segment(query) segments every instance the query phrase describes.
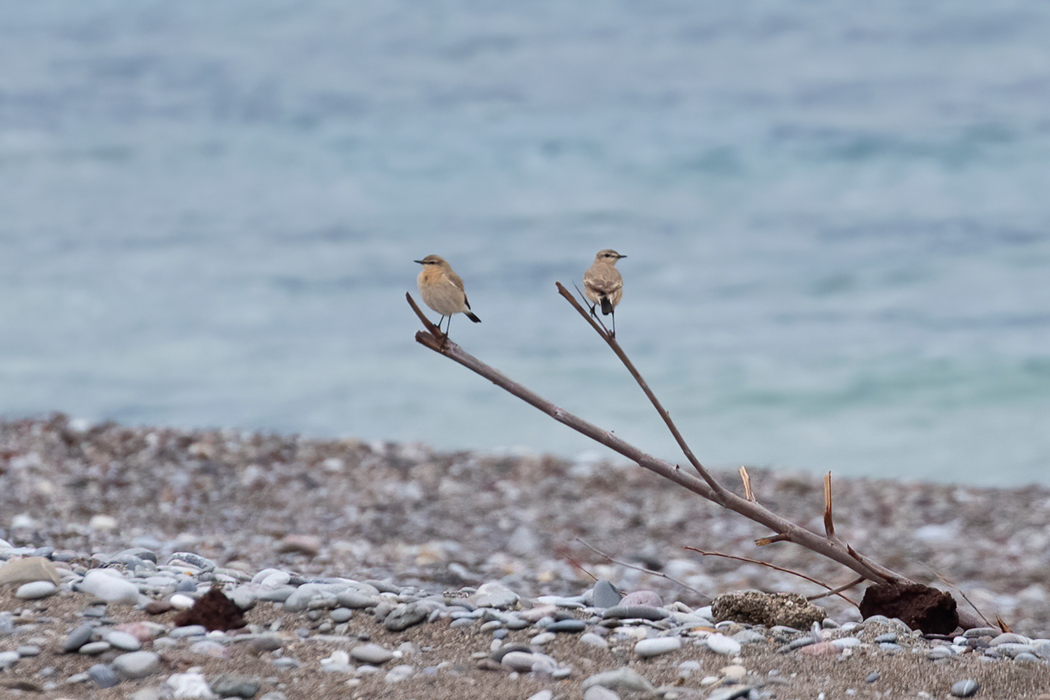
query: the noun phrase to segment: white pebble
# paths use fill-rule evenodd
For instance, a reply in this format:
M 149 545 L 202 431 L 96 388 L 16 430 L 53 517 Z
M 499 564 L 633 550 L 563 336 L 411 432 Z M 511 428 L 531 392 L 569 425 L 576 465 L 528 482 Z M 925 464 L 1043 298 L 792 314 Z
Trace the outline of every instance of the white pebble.
M 176 593 L 171 596 L 168 601 L 175 609 L 184 610 L 191 608 L 195 603 L 194 599 L 184 594 Z
M 50 581 L 34 581 L 23 584 L 16 590 L 15 597 L 28 600 L 44 598 L 53 595 L 58 592 L 58 587 Z
M 410 677 L 414 672 L 414 667 L 410 665 L 400 665 L 392 668 L 386 675 L 384 680 L 388 683 L 400 682 Z
M 725 655 L 737 655 L 741 650 L 741 645 L 733 639 L 721 634 L 713 634 L 705 640 L 706 647 L 713 652 Z
M 139 601 L 139 592 L 136 585 L 122 578 L 119 573 L 105 569 L 96 569 L 88 572 L 77 588 L 109 603 L 133 605 Z
M 657 637 L 639 641 L 634 648 L 635 653 L 642 658 L 647 658 L 671 652 L 681 648 L 681 639 L 678 637 Z

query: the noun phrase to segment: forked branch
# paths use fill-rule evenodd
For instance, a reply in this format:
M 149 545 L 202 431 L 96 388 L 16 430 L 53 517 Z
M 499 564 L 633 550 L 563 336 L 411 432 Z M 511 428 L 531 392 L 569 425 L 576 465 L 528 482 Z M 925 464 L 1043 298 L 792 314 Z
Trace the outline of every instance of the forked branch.
M 467 368 L 572 429 L 609 448 L 633 462 L 695 493 L 703 498 L 740 514 L 776 533 L 769 541 L 789 541 L 837 562 L 868 580 L 877 583 L 912 582 L 901 575 L 862 556 L 846 544 L 815 533 L 772 512 L 759 503 L 739 496 L 721 486 L 694 457 L 667 414 L 613 338 L 602 335 L 635 377 L 680 443 L 700 477 L 685 472 L 678 466 L 650 455 L 612 433 L 559 407 L 466 352 L 426 320 L 410 296 L 406 295 L 410 304 L 428 327 L 428 331 L 416 332 L 417 342 Z M 585 319 L 590 320 L 583 308 L 565 291 L 562 296 L 567 296 Z

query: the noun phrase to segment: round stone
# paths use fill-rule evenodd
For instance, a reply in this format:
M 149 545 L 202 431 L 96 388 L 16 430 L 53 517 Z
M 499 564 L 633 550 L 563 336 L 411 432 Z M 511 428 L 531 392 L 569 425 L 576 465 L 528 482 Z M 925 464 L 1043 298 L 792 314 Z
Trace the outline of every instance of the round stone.
M 108 603 L 132 605 L 137 603 L 140 595 L 136 585 L 120 577 L 118 573 L 103 569 L 97 569 L 88 572 L 77 588 L 81 591 L 90 594 Z
M 410 665 L 400 665 L 392 668 L 383 679 L 388 683 L 400 682 L 409 678 L 414 672 L 414 667 Z
M 112 663 L 114 670 L 122 677 L 126 679 L 141 679 L 158 673 L 161 669 L 161 662 L 158 655 L 149 651 L 135 651 L 118 656 Z
M 716 653 L 725 655 L 734 656 L 740 653 L 741 645 L 734 640 L 721 634 L 714 634 L 705 639 L 705 644 L 709 650 Z
M 531 672 L 535 660 L 532 652 L 516 651 L 511 651 L 503 656 L 500 662 L 503 666 L 519 672 Z
M 102 664 L 94 664 L 88 671 L 89 676 L 99 688 L 109 688 L 115 686 L 120 683 L 121 679 L 119 676 L 110 666 Z
M 392 659 L 394 655 L 390 650 L 384 648 L 378 644 L 370 643 L 353 648 L 350 652 L 350 657 L 360 662 L 376 665 L 380 665 Z
M 975 681 L 971 679 L 967 679 L 955 683 L 951 686 L 950 693 L 956 697 L 969 697 L 974 695 L 979 688 L 979 684 Z
M 118 631 L 112 631 L 105 635 L 104 640 L 117 649 L 124 651 L 138 651 L 141 647 L 141 642 L 134 636 L 126 632 Z
M 102 641 L 97 641 L 85 644 L 79 648 L 78 653 L 85 655 L 95 655 L 100 654 L 112 648 L 109 643 Z

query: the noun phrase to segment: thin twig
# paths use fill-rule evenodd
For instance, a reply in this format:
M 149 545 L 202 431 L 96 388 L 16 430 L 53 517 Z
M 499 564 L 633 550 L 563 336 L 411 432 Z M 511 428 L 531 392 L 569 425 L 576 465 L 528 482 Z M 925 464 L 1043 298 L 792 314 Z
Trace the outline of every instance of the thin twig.
M 670 431 L 689 462 L 709 485 L 716 496 L 715 501 L 723 506 L 729 493 L 708 471 L 694 455 L 667 411 L 662 405 L 618 343 L 613 335 L 607 331 L 600 329 L 587 312 L 560 282 L 556 282 L 557 289 L 570 303 L 592 326 L 607 343 L 624 365 L 646 395 Z
M 830 585 L 820 581 L 802 573 L 767 562 L 751 558 L 717 552 L 704 551 L 690 546 L 685 546 L 684 549 L 697 552 L 705 556 L 712 556 L 725 558 L 758 565 L 770 568 L 785 573 L 790 574 L 811 582 L 828 590 L 828 595 L 833 594 L 837 595 L 844 600 L 857 608 L 857 604 Z
M 835 532 L 832 511 L 832 500 L 831 477 L 831 471 L 824 476 L 824 492 L 825 502 L 824 521 L 825 531 L 828 538 L 834 538 Z
M 817 600 L 833 595 L 837 595 L 841 592 L 847 590 L 867 581 L 864 577 L 859 577 L 854 580 L 846 584 L 837 587 L 824 593 L 807 597 L 807 600 L 811 602 Z
M 741 466 L 739 469 L 745 492 L 745 498 L 749 501 L 753 502 L 756 500 L 753 493 L 751 486 L 750 478 L 745 466 Z
M 663 578 L 672 582 L 681 587 L 691 591 L 701 596 L 709 601 L 713 599 L 710 595 L 696 589 L 664 573 L 656 571 L 637 565 L 617 559 L 609 555 L 590 544 L 581 538 L 577 537 L 576 540 L 599 555 L 616 564 L 651 575 Z

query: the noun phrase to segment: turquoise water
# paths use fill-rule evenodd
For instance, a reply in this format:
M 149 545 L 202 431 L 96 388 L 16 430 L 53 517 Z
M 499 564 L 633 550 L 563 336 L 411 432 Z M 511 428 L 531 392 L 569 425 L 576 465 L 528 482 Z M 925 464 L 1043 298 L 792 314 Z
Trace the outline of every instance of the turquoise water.
M 577 281 L 600 247 L 620 250 L 626 290 L 618 315 L 619 338 L 705 462 L 987 484 L 1050 483 L 1050 8 L 1041 2 L 812 3 L 406 2 L 44 2 L 0 4 L 0 415 L 13 418 L 59 410 L 84 419 L 428 442 L 442 448 L 604 454 L 601 449 L 412 341 L 418 324 L 405 303 L 423 255 L 441 253 L 462 275 L 480 326 L 456 318 L 451 334 L 463 347 L 549 398 L 660 456 L 676 459 L 674 445 L 624 370 L 555 292 L 554 281 Z

